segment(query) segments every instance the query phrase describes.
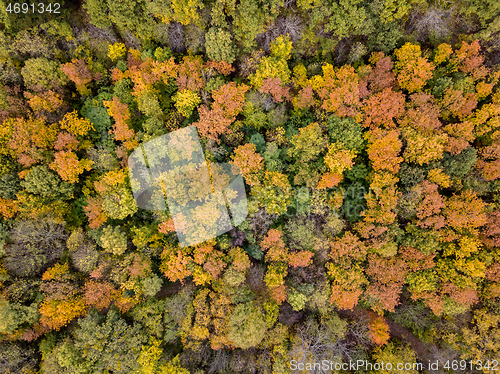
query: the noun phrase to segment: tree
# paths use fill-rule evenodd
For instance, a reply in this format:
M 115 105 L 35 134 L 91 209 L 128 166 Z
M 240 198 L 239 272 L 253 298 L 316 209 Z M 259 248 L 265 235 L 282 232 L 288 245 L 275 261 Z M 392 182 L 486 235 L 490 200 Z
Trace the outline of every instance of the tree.
M 45 267 L 61 255 L 65 247 L 67 236 L 64 230 L 64 226 L 49 220 L 40 220 L 36 221 L 18 221 L 12 229 L 9 235 L 13 243 L 6 246 L 6 257 L 4 261 L 5 267 L 16 275 L 23 276 L 31 276 L 40 274 Z
M 385 345 L 388 341 L 390 336 L 389 333 L 389 327 L 385 321 L 383 317 L 372 314 L 370 314 L 370 320 L 368 324 L 369 328 L 369 334 L 370 338 L 374 344 L 379 345 Z
M 446 205 L 443 211 L 444 216 L 446 217 L 447 225 L 458 231 L 469 230 L 475 230 L 486 223 L 486 215 L 485 211 L 486 205 L 473 191 L 468 190 L 451 197 L 446 201 Z
M 264 316 L 261 310 L 252 302 L 249 302 L 244 304 L 238 304 L 228 319 L 229 337 L 236 346 L 243 349 L 248 349 L 257 346 L 264 338 L 267 328 Z
M 369 157 L 372 162 L 373 170 L 386 170 L 394 174 L 398 172 L 400 162 L 401 164 L 402 159 L 399 155 L 402 145 L 402 143 L 399 137 L 400 134 L 398 130 L 388 130 L 374 129 L 366 133 L 366 137 L 369 142 L 367 149 Z
M 318 180 L 318 171 L 313 162 L 317 160 L 327 145 L 327 140 L 319 124 L 317 123 L 312 123 L 307 126 L 300 129 L 298 134 L 293 137 L 291 141 L 293 147 L 289 148 L 287 153 L 295 159 L 296 163 L 292 166 L 291 171 L 295 171 L 296 175 L 293 181 L 297 184 L 301 184 L 304 183 L 311 186 L 316 185 Z
M 124 44 L 119 42 L 112 44 L 108 45 L 108 57 L 113 61 L 123 58 L 126 56 L 127 50 Z
M 16 194 L 20 189 L 20 185 L 21 187 L 20 181 L 18 177 L 15 173 L 5 173 L 0 176 L 0 197 L 4 199 L 8 199 L 10 200 L 16 198 Z
M 197 93 L 193 91 L 189 90 L 179 90 L 172 98 L 175 103 L 175 106 L 177 109 L 184 117 L 189 118 L 196 107 L 201 103 L 201 99 Z
M 478 365 L 483 362 L 487 362 L 488 359 L 497 357 L 500 350 L 500 338 L 498 326 L 500 325 L 500 316 L 484 308 L 474 311 L 473 324 L 469 327 L 463 327 L 460 335 L 452 334 L 448 337 L 447 341 L 452 344 L 455 348 L 460 350 L 462 358 L 466 360 L 472 360 L 473 363 Z
M 162 262 L 160 269 L 167 278 L 173 282 L 180 280 L 181 282 L 187 277 L 191 275 L 192 273 L 188 266 L 193 259 L 185 253 L 172 246 L 167 246 L 161 254 Z
M 265 14 L 257 1 L 243 0 L 235 8 L 233 4 L 233 10 L 229 13 L 233 18 L 233 24 L 236 42 L 244 52 L 250 52 L 256 44 L 255 39 L 257 35 L 264 31 L 265 21 Z
M 405 117 L 399 121 L 404 126 L 412 126 L 414 129 L 423 133 L 433 133 L 441 127 L 441 122 L 439 121 L 440 109 L 432 96 L 422 92 L 421 92 L 410 95 L 411 101 L 407 106 L 407 111 Z
M 271 229 L 264 238 L 261 244 L 261 248 L 266 254 L 266 261 L 277 261 L 288 262 L 288 251 L 285 246 L 283 239 L 283 232 L 275 229 Z
M 71 81 L 74 82 L 78 92 L 82 95 L 88 96 L 91 92 L 87 85 L 92 82 L 93 78 L 99 76 L 93 73 L 88 67 L 84 59 L 73 59 L 72 61 L 61 65 L 61 71 L 68 76 Z
M 62 129 L 66 130 L 71 134 L 76 136 L 83 137 L 87 135 L 91 130 L 95 130 L 91 122 L 86 118 L 79 118 L 76 111 L 72 111 L 65 114 L 63 118 L 59 123 Z
M 445 205 L 444 198 L 438 193 L 438 185 L 425 181 L 420 185 L 423 198 L 417 209 L 417 217 L 419 220 L 418 225 L 425 228 L 430 227 L 437 229 L 441 228 L 445 225 L 444 218 L 440 214 Z
M 108 172 L 102 176 L 100 180 L 93 183 L 96 190 L 102 198 L 102 208 L 94 205 L 99 203 L 100 199 L 92 200 L 89 206 L 96 210 L 94 214 L 100 219 L 96 222 L 101 222 L 105 220 L 104 216 L 114 219 L 123 219 L 128 216 L 134 214 L 138 208 L 131 191 L 126 170 L 122 169 L 117 169 Z M 104 215 L 102 215 L 102 210 L 104 211 Z
M 68 82 L 68 78 L 62 71 L 59 61 L 55 60 L 50 60 L 41 56 L 40 58 L 34 58 L 26 60 L 24 66 L 21 70 L 21 74 L 24 80 L 25 85 L 36 91 L 39 91 L 45 89 L 53 89 L 60 88 Z
M 16 158 L 21 165 L 28 167 L 45 160 L 47 156 L 44 151 L 52 148 L 57 136 L 57 125 L 53 124 L 47 125 L 43 119 L 32 119 L 26 120 L 22 118 L 9 119 L 4 122 L 2 126 L 2 141 L 8 148 L 7 154 L 11 155 Z
M 357 110 L 360 105 L 360 92 L 359 77 L 352 66 L 345 65 L 335 70 L 331 64 L 327 64 L 322 67 L 323 72 L 323 76 L 315 76 L 312 82 L 313 88 L 323 102 L 321 108 L 329 112 L 336 114 L 341 117 L 353 117 L 358 113 Z
M 176 67 L 174 71 L 176 74 L 176 83 L 179 90 L 189 89 L 196 92 L 204 86 L 205 82 L 202 75 L 203 61 L 201 56 L 184 56 L 181 63 Z M 167 64 L 167 68 L 169 67 Z
M 263 80 L 263 84 L 258 90 L 264 93 L 270 94 L 272 97 L 274 102 L 281 102 L 285 99 L 286 100 L 290 100 L 290 96 L 288 88 L 284 86 L 279 78 L 267 78 Z
M 409 345 L 402 345 L 398 346 L 394 343 L 390 343 L 382 347 L 377 347 L 373 353 L 372 356 L 378 364 L 384 363 L 387 368 L 389 363 L 394 367 L 399 367 L 405 368 L 399 372 L 406 374 L 417 374 L 419 371 L 412 369 L 405 369 L 408 367 L 415 368 L 416 360 L 415 354 Z M 390 373 L 391 370 L 382 370 L 379 372 L 386 374 Z
M 114 134 L 116 141 L 124 141 L 124 146 L 129 150 L 133 149 L 137 146 L 137 142 L 134 138 L 135 134 L 134 130 L 129 127 L 130 116 L 130 112 L 127 105 L 120 102 L 119 98 L 115 96 L 112 101 L 103 101 L 103 104 L 107 109 L 108 114 L 115 120 L 112 131 L 109 131 Z
M 401 88 L 405 89 L 410 93 L 421 91 L 429 79 L 432 78 L 432 72 L 435 68 L 433 64 L 428 61 L 425 57 L 422 57 L 420 46 L 409 43 L 407 43 L 395 51 L 394 54 L 396 58 L 395 69 L 397 72 L 397 80 Z
M 116 310 L 112 309 L 105 316 L 99 315 L 92 309 L 86 316 L 78 321 L 78 327 L 74 330 L 75 342 L 75 347 L 80 355 L 89 366 L 90 372 L 107 371 L 112 371 L 118 373 L 128 373 L 140 368 L 138 361 L 142 346 L 147 341 L 147 337 L 139 324 L 128 325 L 126 321 L 120 317 Z
M 41 326 L 53 330 L 59 330 L 73 320 L 73 319 L 83 315 L 86 311 L 85 305 L 81 297 L 73 297 L 66 299 L 51 299 L 43 301 L 39 309 L 41 317 L 40 322 Z
M 370 58 L 370 62 L 375 65 L 370 72 L 367 78 L 369 85 L 370 89 L 375 92 L 378 92 L 388 88 L 396 88 L 395 74 L 392 70 L 394 65 L 389 56 L 384 56 L 384 52 L 373 52 Z
M 61 95 L 52 90 L 48 90 L 42 94 L 34 94 L 28 91 L 24 91 L 24 97 L 28 100 L 28 104 L 35 113 L 35 114 L 41 118 L 46 118 L 48 113 L 52 113 L 62 111 L 65 107 L 64 102 L 62 99 Z
M 425 134 L 419 131 L 409 127 L 403 128 L 403 135 L 407 145 L 403 154 L 405 161 L 415 163 L 422 165 L 442 158 L 445 146 L 448 139 L 447 133 L 437 132 L 429 134 Z
M 108 308 L 114 300 L 118 297 L 119 293 L 111 283 L 105 282 L 88 281 L 85 285 L 83 289 L 84 294 L 83 299 L 84 302 L 87 307 L 93 307 L 100 311 L 100 310 Z
M 286 212 L 289 204 L 291 203 L 293 192 L 287 177 L 283 174 L 278 172 L 268 172 L 266 171 L 264 175 L 263 182 L 262 184 L 255 185 L 252 189 L 250 194 L 252 199 L 249 203 L 249 212 L 252 214 L 258 211 L 260 207 L 265 208 L 266 212 L 270 214 L 282 214 Z
M 20 183 L 23 188 L 30 193 L 37 194 L 50 199 L 56 199 L 58 198 L 67 199 L 72 197 L 73 189 L 70 183 L 63 181 L 45 165 L 38 165 L 31 168 Z
M 99 1 L 93 0 L 86 0 L 83 6 L 90 16 L 92 24 L 100 28 L 107 28 L 112 26 L 112 24 L 108 17 L 106 12 L 107 10 L 106 2 Z
M 56 171 L 63 180 L 71 183 L 75 183 L 79 180 L 78 177 L 85 171 L 91 170 L 93 162 L 89 160 L 85 159 L 79 160 L 77 156 L 74 152 L 70 151 L 59 151 L 54 154 L 54 160 L 49 166 L 52 170 Z
M 363 288 L 368 282 L 363 271 L 359 265 L 354 265 L 347 269 L 341 266 L 331 263 L 327 263 L 327 272 L 332 281 L 330 302 L 341 309 L 348 310 L 352 310 L 357 304 L 363 292 Z
M 6 374 L 12 374 L 16 373 L 27 374 L 32 373 L 37 369 L 38 359 L 34 349 L 30 347 L 26 347 L 18 343 L 10 342 L 3 342 L 0 346 L 0 370 Z
M 86 215 L 89 220 L 89 227 L 92 229 L 96 229 L 103 225 L 107 221 L 108 217 L 105 212 L 102 204 L 103 202 L 102 198 L 98 197 L 87 197 L 86 204 L 83 209 L 84 209 Z
M 150 18 L 146 17 L 146 2 L 140 0 L 136 0 L 124 3 L 122 2 L 114 2 L 108 1 L 99 3 L 93 0 L 86 0 L 85 7 L 91 18 L 91 22 L 98 27 L 103 28 L 109 28 L 114 24 L 123 32 L 129 31 L 135 34 L 142 39 L 147 39 L 151 38 L 153 31 L 153 23 Z
M 173 12 L 173 18 L 178 22 L 184 25 L 194 24 L 198 24 L 202 21 L 199 20 L 199 13 L 204 7 L 203 1 L 195 0 L 190 1 L 186 0 L 172 0 L 171 4 Z
M 80 272 L 89 273 L 93 270 L 99 258 L 99 252 L 95 248 L 95 246 L 89 243 L 85 243 L 78 248 L 70 252 L 70 256 L 72 261 L 73 266 Z
M 328 146 L 328 151 L 324 159 L 325 164 L 330 172 L 338 175 L 342 175 L 346 170 L 350 170 L 354 164 L 353 160 L 356 156 L 354 152 L 350 150 L 343 149 L 343 143 L 339 144 L 335 143 Z
M 328 133 L 330 143 L 339 144 L 341 143 L 343 149 L 351 150 L 358 155 L 365 147 L 365 142 L 363 138 L 363 129 L 361 125 L 352 118 L 342 118 L 336 115 L 330 115 L 327 119 L 326 126 Z
M 236 148 L 231 156 L 234 165 L 238 167 L 245 180 L 248 185 L 252 186 L 259 183 L 261 176 L 263 168 L 263 158 L 260 154 L 256 152 L 256 148 L 254 144 L 250 143 L 247 143 Z
M 205 46 L 207 55 L 211 60 L 220 61 L 224 61 L 230 64 L 234 63 L 236 52 L 236 48 L 232 39 L 232 35 L 227 31 L 221 28 L 212 27 L 208 31 L 205 36 L 206 40 Z
M 457 90 L 452 87 L 448 87 L 444 92 L 442 100 L 440 101 L 440 105 L 442 109 L 441 117 L 445 119 L 449 119 L 454 116 L 461 120 L 463 120 L 467 117 L 471 115 L 473 111 L 476 107 L 478 102 L 475 94 L 470 92 L 464 94 L 463 90 Z
M 399 295 L 405 280 L 405 276 L 408 270 L 405 262 L 400 257 L 393 257 L 385 258 L 375 255 L 368 255 L 368 266 L 365 273 L 370 276 L 372 281 L 366 291 L 366 296 L 371 301 L 372 309 L 379 312 L 382 310 L 394 311 L 394 307 L 399 303 Z
M 288 67 L 287 61 L 290 57 L 291 54 L 292 44 L 288 37 L 279 36 L 271 45 L 271 54 L 262 58 L 258 64 L 256 72 L 249 77 L 251 84 L 256 88 L 260 88 L 263 84 L 265 79 L 273 79 L 278 78 L 284 84 L 289 84 L 291 72 Z
M 229 131 L 229 125 L 235 120 L 237 115 L 242 111 L 245 100 L 244 94 L 250 88 L 244 84 L 237 86 L 235 82 L 231 82 L 222 86 L 216 90 L 212 91 L 212 96 L 214 100 L 211 111 L 204 105 L 199 107 L 200 120 L 195 124 L 200 134 L 201 135 L 217 141 L 220 135 Z
M 2 297 L 0 300 L 0 333 L 5 334 L 11 334 L 22 325 L 25 323 L 32 324 L 38 320 L 39 316 L 38 311 L 36 307 L 30 306 L 26 306 L 16 303 L 11 303 Z
M 470 74 L 475 80 L 479 80 L 487 76 L 490 70 L 484 65 L 484 57 L 480 55 L 481 47 L 477 39 L 468 44 L 467 42 L 463 41 L 460 49 L 456 51 L 456 56 L 458 60 L 459 65 L 458 66 L 460 71 Z
M 381 92 L 373 94 L 368 98 L 364 100 L 363 106 L 363 110 L 365 113 L 366 118 L 363 125 L 366 127 L 372 127 L 383 126 L 389 128 L 395 127 L 394 119 L 399 119 L 404 112 L 404 108 L 405 96 L 400 92 L 396 92 L 388 88 L 384 88 Z
M 127 247 L 127 238 L 124 232 L 120 228 L 119 226 L 107 226 L 103 228 L 102 233 L 99 239 L 101 246 L 108 252 L 112 253 L 116 255 L 122 255 L 126 251 Z
M 443 128 L 450 136 L 448 140 L 446 151 L 454 156 L 461 153 L 461 152 L 469 147 L 471 142 L 475 139 L 474 132 L 474 124 L 470 121 L 465 121 L 460 123 L 454 124 L 449 124 Z
M 480 154 L 481 158 L 477 162 L 476 167 L 481 173 L 481 174 L 486 180 L 491 181 L 498 179 L 500 176 L 500 155 L 498 147 L 499 146 L 494 145 L 487 147 L 480 150 Z M 469 160 L 472 161 L 474 155 L 471 154 L 476 150 L 473 148 L 469 148 L 470 152 L 463 152 L 465 156 L 470 155 Z

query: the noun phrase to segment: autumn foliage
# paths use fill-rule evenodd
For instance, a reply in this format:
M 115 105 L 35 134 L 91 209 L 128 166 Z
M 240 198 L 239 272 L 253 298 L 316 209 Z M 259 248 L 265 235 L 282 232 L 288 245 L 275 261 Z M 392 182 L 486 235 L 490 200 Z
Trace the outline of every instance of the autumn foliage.
M 185 0 L 111 1 L 87 0 L 66 3 L 61 14 L 47 11 L 43 17 L 16 12 L 18 4 L 5 3 L 0 38 L 0 373 L 110 373 L 119 374 L 282 373 L 317 371 L 317 362 L 397 364 L 438 362 L 442 370 L 490 373 L 500 350 L 500 134 L 499 5 L 494 1 L 463 1 L 443 4 L 408 1 L 319 1 Z M 207 239 L 188 246 L 184 236 Z M 191 141 L 182 135 L 186 129 L 194 131 Z

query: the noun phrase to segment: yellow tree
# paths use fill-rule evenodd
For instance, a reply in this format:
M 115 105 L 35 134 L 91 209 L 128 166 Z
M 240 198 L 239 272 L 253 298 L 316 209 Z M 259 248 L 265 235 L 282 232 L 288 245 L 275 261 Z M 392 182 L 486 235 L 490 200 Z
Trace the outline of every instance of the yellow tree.
M 396 58 L 395 69 L 397 73 L 397 81 L 401 87 L 411 93 L 421 91 L 429 79 L 432 79 L 432 71 L 434 70 L 435 66 L 424 57 L 422 57 L 421 47 L 408 42 L 394 52 Z

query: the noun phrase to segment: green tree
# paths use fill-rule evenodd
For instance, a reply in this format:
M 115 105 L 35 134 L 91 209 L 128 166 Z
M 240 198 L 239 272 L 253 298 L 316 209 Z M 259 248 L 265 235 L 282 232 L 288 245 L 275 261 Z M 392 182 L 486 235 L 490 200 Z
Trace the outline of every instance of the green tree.
M 319 176 L 319 169 L 322 166 L 316 162 L 322 152 L 326 149 L 327 143 L 327 139 L 318 123 L 313 123 L 300 129 L 300 132 L 291 139 L 292 146 L 288 151 L 288 155 L 295 159 L 295 163 L 288 169 L 296 173 L 294 180 L 294 184 L 305 184 L 309 186 L 316 186 Z
M 41 56 L 40 58 L 34 58 L 26 60 L 21 72 L 25 85 L 30 88 L 39 89 L 52 89 L 61 87 L 69 81 L 68 77 L 63 73 L 60 67 L 60 63 L 56 60 L 50 60 Z
M 20 190 L 20 181 L 15 173 L 7 173 L 0 176 L 0 197 L 7 199 L 13 199 L 16 197 L 16 193 Z
M 259 2 L 252 0 L 242 0 L 237 4 L 235 11 L 231 12 L 233 19 L 233 25 L 236 42 L 244 52 L 249 52 L 256 44 L 255 39 L 259 33 L 264 32 L 265 16 L 263 9 L 259 6 Z
M 33 167 L 26 175 L 20 184 L 27 191 L 31 193 L 40 195 L 47 198 L 58 199 L 67 199 L 72 197 L 73 187 L 70 183 L 61 180 L 59 176 L 44 165 L 39 165 Z
M 127 237 L 125 233 L 124 233 L 119 226 L 106 226 L 102 231 L 99 240 L 102 247 L 108 252 L 112 253 L 116 255 L 122 255 L 126 251 L 127 247 Z
M 472 0 L 470 1 L 460 1 L 459 4 L 458 10 L 460 14 L 470 19 L 474 22 L 478 22 L 480 24 L 481 28 L 477 35 L 483 39 L 490 40 L 494 34 L 500 31 L 500 24 L 498 21 L 498 16 L 500 13 L 500 4 L 493 0 Z
M 470 360 L 476 365 L 483 364 L 489 360 L 493 360 L 497 358 L 500 352 L 500 317 L 497 313 L 490 311 L 485 308 L 482 308 L 475 311 L 471 325 L 463 328 L 460 334 L 451 333 L 446 337 L 446 341 L 461 352 L 461 359 Z M 483 370 L 484 373 L 493 373 L 486 366 Z
M 111 309 L 106 316 L 100 315 L 92 309 L 87 316 L 78 321 L 78 326 L 74 332 L 75 342 L 75 346 L 78 352 L 81 356 L 88 364 L 91 373 L 107 372 L 120 373 L 130 373 L 140 368 L 138 361 L 142 345 L 147 342 L 147 337 L 140 324 L 129 325 L 119 314 L 116 310 Z
M 326 122 L 326 127 L 328 131 L 329 139 L 331 143 L 340 143 L 344 144 L 341 148 L 354 151 L 359 154 L 363 149 L 365 145 L 363 138 L 363 127 L 353 119 L 348 117 L 342 118 L 332 113 L 328 118 Z
M 265 321 L 265 315 L 254 302 L 247 302 L 247 303 L 237 305 L 228 319 L 229 331 L 229 339 L 238 347 L 245 349 L 256 347 L 264 338 L 267 329 L 267 325 Z
M 205 36 L 206 41 L 205 45 L 206 51 L 208 58 L 213 60 L 220 61 L 225 61 L 230 64 L 234 62 L 236 57 L 236 49 L 230 32 L 225 30 L 221 28 L 212 27 L 208 31 Z
M 83 7 L 87 12 L 91 19 L 91 23 L 96 26 L 100 28 L 108 28 L 112 26 L 110 19 L 108 18 L 107 5 L 106 1 L 94 0 L 86 0 L 84 4 L 83 3 Z
M 287 60 L 291 57 L 292 43 L 288 37 L 279 36 L 277 39 L 272 42 L 270 48 L 271 48 L 270 55 L 262 58 L 257 67 L 257 71 L 249 77 L 250 81 L 255 88 L 260 88 L 262 86 L 265 79 L 279 78 L 283 84 L 287 84 L 290 80 L 291 72 L 288 66 Z
M 91 22 L 96 26 L 102 28 L 110 28 L 114 23 L 122 32 L 130 31 L 142 39 L 148 39 L 152 37 L 155 24 L 153 17 L 148 17 L 146 1 L 142 0 L 122 1 L 106 1 L 86 0 L 84 6 L 91 18 Z
M 24 323 L 32 324 L 37 321 L 39 316 L 37 306 L 26 306 L 15 303 L 11 303 L 2 297 L 0 299 L 0 333 L 11 333 Z

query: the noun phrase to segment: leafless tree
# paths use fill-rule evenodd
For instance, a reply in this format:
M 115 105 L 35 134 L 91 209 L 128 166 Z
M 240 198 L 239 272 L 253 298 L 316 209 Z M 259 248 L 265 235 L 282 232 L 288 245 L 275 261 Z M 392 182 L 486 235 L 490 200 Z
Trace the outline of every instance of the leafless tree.
M 290 359 L 296 360 L 299 363 L 317 363 L 323 360 L 329 360 L 334 361 L 336 358 L 340 360 L 338 345 L 334 336 L 332 336 L 324 326 L 320 325 L 313 319 L 310 319 L 296 328 L 295 333 L 295 338 L 289 354 Z M 310 372 L 317 374 L 330 372 L 319 368 Z
M 295 12 L 294 6 L 296 5 L 296 0 L 284 0 L 284 2 L 283 6 L 285 10 L 290 10 L 294 12 Z
M 74 33 L 78 42 L 83 42 L 84 34 L 80 31 L 86 31 L 90 39 L 106 40 L 112 43 L 116 43 L 118 40 L 116 33 L 114 32 L 112 28 L 99 28 L 95 26 L 89 22 L 86 22 L 84 30 L 80 30 L 76 27 L 73 28 Z
M 265 271 L 261 265 L 252 265 L 248 270 L 247 278 L 246 282 L 251 289 L 255 291 L 261 289 L 265 286 L 264 279 L 264 275 Z
M 170 24 L 160 23 L 155 26 L 155 30 L 154 34 L 157 40 L 164 46 L 170 45 L 169 44 L 170 28 Z
M 227 351 L 220 349 L 222 350 L 217 350 L 212 357 L 208 370 L 209 373 L 226 373 L 228 369 L 229 371 L 230 365 L 229 366 L 230 361 L 230 355 Z
M 169 28 L 169 45 L 172 51 L 179 53 L 183 53 L 186 51 L 185 38 L 185 27 L 181 23 L 177 22 L 171 22 Z
M 228 152 L 221 146 L 217 146 L 217 144 L 214 140 L 210 139 L 207 144 L 206 147 L 205 151 L 208 152 L 212 153 L 215 156 L 222 156 L 226 154 Z
M 372 344 L 368 334 L 368 322 L 367 317 L 362 317 L 355 322 L 350 325 L 347 332 L 346 339 L 350 341 L 359 346 L 368 347 Z
M 460 360 L 459 353 L 455 350 L 449 347 L 439 347 L 439 348 L 434 345 L 431 346 L 430 361 L 432 362 L 439 361 L 438 370 L 436 371 L 432 371 L 432 373 L 439 374 L 444 374 L 448 371 L 443 368 L 447 362 L 449 363 L 455 360 Z M 454 373 L 465 373 L 466 371 L 461 370 L 457 369 Z
M 138 38 L 134 36 L 131 32 L 127 30 L 121 33 L 124 43 L 127 47 L 127 48 L 140 49 L 141 44 Z
M 454 10 L 451 8 L 446 9 L 438 6 L 433 6 L 424 10 L 417 8 L 410 12 L 408 21 L 406 27 L 408 33 L 413 33 L 419 41 L 424 41 L 430 37 L 433 37 L 437 39 L 444 39 L 448 37 L 452 31 L 453 27 L 453 22 Z
M 250 225 L 256 236 L 260 238 L 264 236 L 268 231 L 271 225 L 279 216 L 275 214 L 269 214 L 263 208 L 258 211 L 251 217 L 249 219 Z
M 302 29 L 302 21 L 300 17 L 292 15 L 288 16 L 280 16 L 267 28 L 265 32 L 259 34 L 256 38 L 259 46 L 266 51 L 269 52 L 270 48 L 270 44 L 278 37 L 281 35 L 287 35 L 293 43 L 301 37 Z

